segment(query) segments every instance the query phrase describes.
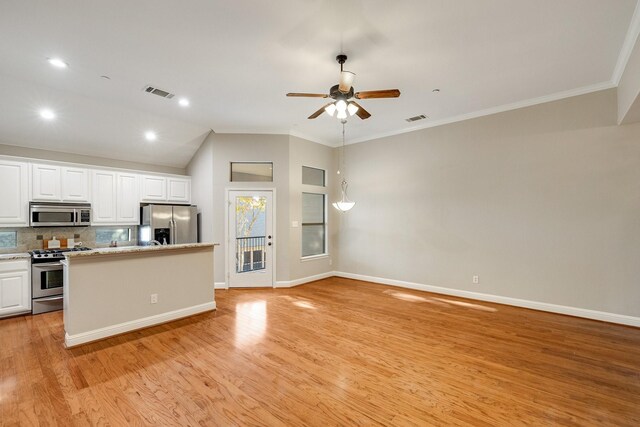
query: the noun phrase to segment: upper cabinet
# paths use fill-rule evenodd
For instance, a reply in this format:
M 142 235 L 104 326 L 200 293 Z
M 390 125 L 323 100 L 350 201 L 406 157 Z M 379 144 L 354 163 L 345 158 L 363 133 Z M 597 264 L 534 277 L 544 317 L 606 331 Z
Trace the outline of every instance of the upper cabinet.
M 61 186 L 62 200 L 66 202 L 86 202 L 90 201 L 90 184 L 90 175 L 87 169 L 68 167 L 61 167 Z
M 117 173 L 117 212 L 116 219 L 119 224 L 130 224 L 135 225 L 139 224 L 140 207 L 139 184 L 139 176 L 135 174 L 125 173 Z
M 141 198 L 143 202 L 166 201 L 167 199 L 167 177 L 144 175 L 141 177 L 142 181 L 142 193 Z
M 141 198 L 141 202 L 157 202 L 180 203 L 186 204 L 191 202 L 191 181 L 190 177 L 178 177 L 170 176 L 166 177 L 151 175 L 143 175 L 141 178 L 142 181 L 141 186 L 142 191 Z
M 37 201 L 61 201 L 61 168 L 57 166 L 37 164 L 32 164 L 32 200 Z
M 92 174 L 93 186 L 92 219 L 92 224 L 113 224 L 117 223 L 117 173 L 112 171 L 104 171 L 94 170 Z
M 191 200 L 191 178 L 187 176 L 147 173 L 138 173 L 134 171 L 102 169 L 94 169 L 90 166 L 51 162 L 45 160 L 33 161 L 0 155 L 0 227 L 29 227 L 29 202 L 92 203 L 92 225 L 139 225 L 140 203 L 166 203 L 189 204 Z
M 139 200 L 139 175 L 131 173 L 124 173 L 109 171 L 99 171 L 93 171 L 93 185 L 92 224 L 97 225 L 139 225 L 140 198 Z
M 191 178 L 186 178 L 168 177 L 167 180 L 167 200 L 170 202 L 175 202 L 190 203 L 191 199 Z
M 28 203 L 29 199 L 28 174 L 28 163 L 22 162 L 7 161 L 0 159 L 0 200 L 0 227 L 15 227 L 28 225 Z
M 90 201 L 89 192 L 89 172 L 87 169 L 71 167 L 64 167 L 52 165 L 38 164 L 32 164 L 32 187 L 31 200 L 36 201 L 88 202 Z

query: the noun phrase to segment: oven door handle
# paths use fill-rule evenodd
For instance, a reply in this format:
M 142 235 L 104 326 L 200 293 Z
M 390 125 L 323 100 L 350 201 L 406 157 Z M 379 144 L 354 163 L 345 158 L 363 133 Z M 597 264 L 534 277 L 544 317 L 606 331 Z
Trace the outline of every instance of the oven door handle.
M 63 299 L 63 296 L 59 295 L 59 296 L 50 297 L 42 298 L 38 298 L 34 301 L 40 302 L 44 302 L 57 301 Z
M 55 262 L 57 263 L 50 263 L 34 264 L 33 267 L 34 269 L 49 270 L 55 270 L 60 269 L 63 265 L 59 262 Z

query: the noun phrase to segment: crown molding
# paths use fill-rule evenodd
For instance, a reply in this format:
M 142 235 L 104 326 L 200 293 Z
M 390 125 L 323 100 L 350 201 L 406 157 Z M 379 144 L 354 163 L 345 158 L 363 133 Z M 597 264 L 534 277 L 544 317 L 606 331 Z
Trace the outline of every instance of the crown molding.
M 543 96 L 481 110 L 429 122 L 422 125 L 378 134 L 372 136 L 351 140 L 345 144 L 349 145 L 369 141 L 382 138 L 416 131 L 481 117 L 546 103 L 609 89 L 616 87 L 614 83 L 610 81 L 606 81 L 600 83 Z
M 625 70 L 633 50 L 640 34 L 640 0 L 639 0 L 637 4 L 628 29 L 626 36 L 619 54 L 612 78 L 612 83 L 616 86 L 618 86 Z

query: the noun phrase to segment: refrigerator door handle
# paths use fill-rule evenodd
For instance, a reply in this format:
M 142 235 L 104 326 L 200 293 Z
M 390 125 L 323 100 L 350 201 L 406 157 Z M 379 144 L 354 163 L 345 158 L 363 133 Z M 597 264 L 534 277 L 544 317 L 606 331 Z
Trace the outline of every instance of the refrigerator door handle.
M 172 219 L 171 222 L 171 244 L 176 244 L 177 230 L 176 231 L 177 225 L 176 221 Z

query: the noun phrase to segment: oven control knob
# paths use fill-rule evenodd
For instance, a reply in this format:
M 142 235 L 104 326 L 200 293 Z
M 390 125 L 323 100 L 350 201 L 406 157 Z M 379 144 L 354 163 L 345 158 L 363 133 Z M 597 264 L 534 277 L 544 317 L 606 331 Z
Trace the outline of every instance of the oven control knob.
M 50 255 L 48 254 L 44 254 L 44 257 L 48 257 Z

